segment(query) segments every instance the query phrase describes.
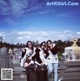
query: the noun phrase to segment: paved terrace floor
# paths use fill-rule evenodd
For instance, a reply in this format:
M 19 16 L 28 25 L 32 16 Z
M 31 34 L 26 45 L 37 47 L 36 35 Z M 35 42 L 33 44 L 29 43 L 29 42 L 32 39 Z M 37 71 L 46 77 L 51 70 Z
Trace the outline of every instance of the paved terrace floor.
M 59 80 L 62 76 L 62 80 L 60 81 L 80 81 L 80 62 L 71 62 L 73 63 L 67 62 L 68 63 L 64 62 L 60 62 L 58 73 L 58 78 Z M 24 69 L 22 69 L 24 68 L 19 65 L 20 60 L 18 59 L 13 59 L 14 69 L 13 80 L 11 81 L 27 81 L 27 79 L 24 71 L 26 70 Z M 53 81 L 53 77 L 54 78 L 52 74 L 49 78 L 49 81 Z M 21 77 L 22 72 L 24 75 L 24 77 Z M 64 66 L 67 65 L 67 67 Z M 2 81 L 1 78 L 0 81 Z M 74 66 L 75 66 L 75 67 L 74 68 Z

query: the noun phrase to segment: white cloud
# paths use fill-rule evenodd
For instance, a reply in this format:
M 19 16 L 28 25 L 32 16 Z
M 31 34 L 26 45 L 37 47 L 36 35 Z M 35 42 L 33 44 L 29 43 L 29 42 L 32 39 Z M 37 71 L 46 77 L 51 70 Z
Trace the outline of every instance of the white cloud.
M 20 31 L 16 34 L 21 35 L 32 35 L 33 33 L 29 31 L 21 31 L 23 32 Z
M 80 34 L 80 32 L 76 32 L 72 31 L 68 30 L 69 31 L 63 30 L 65 31 L 15 31 L 7 33 L 6 31 L 6 35 L 4 39 L 4 40 L 11 43 L 18 43 L 18 42 L 22 43 L 26 43 L 26 41 L 31 40 L 31 41 L 35 41 L 38 40 L 39 42 L 46 41 L 49 39 L 53 41 L 56 40 L 62 40 L 62 41 L 66 40 L 70 40 L 76 36 L 76 33 L 79 34 Z
M 22 0 L 24 1 L 20 0 L 8 0 L 8 2 L 3 0 L 0 0 L 0 10 L 1 10 L 0 14 L 3 15 L 10 15 L 11 14 L 15 16 L 20 16 L 22 15 L 27 11 L 24 9 L 28 7 L 28 0 Z
M 72 33 L 74 31 L 68 30 L 64 30 L 63 33 Z
M 76 32 L 77 35 L 80 35 L 80 32 Z
M 28 12 L 30 16 L 30 14 L 36 14 L 36 13 L 34 13 L 35 10 L 43 9 L 43 6 L 42 6 L 44 2 L 44 1 L 38 1 L 38 0 L 35 0 L 33 1 L 33 0 L 0 0 L 0 10 L 1 10 L 0 15 L 12 15 L 16 17 L 17 16 L 17 17 L 20 17 L 20 16 L 26 15 Z M 40 11 L 40 14 L 45 14 L 48 13 L 50 11 L 52 12 L 52 10 L 43 10 L 43 11 Z M 38 11 L 39 12 L 39 11 Z M 31 12 L 31 13 L 30 13 Z
M 21 37 L 16 38 L 20 40 L 23 39 L 22 35 Z
M 0 32 L 0 36 L 5 36 L 6 35 L 5 32 Z
M 3 0 L 0 0 L 0 13 L 1 15 L 5 15 L 9 14 L 9 7 L 7 6 L 7 2 Z
M 29 31 L 23 32 L 18 32 L 19 36 L 21 37 L 22 35 L 22 37 L 27 39 L 28 41 L 28 37 L 30 41 L 30 39 L 33 40 L 37 40 L 42 41 L 50 39 L 53 40 L 60 40 L 58 39 L 63 40 L 68 40 L 72 38 L 73 36 L 74 38 L 74 33 L 73 35 L 74 32 L 69 30 L 65 30 L 63 31 L 59 32 L 61 31 L 35 31 L 37 32 L 33 31 Z M 26 36 L 26 37 L 25 38 L 25 36 Z
M 18 0 L 11 0 L 10 3 L 11 1 L 11 6 L 13 15 L 20 15 L 24 13 L 25 11 L 24 7 L 25 8 L 26 8 L 28 3 L 27 2 L 26 0 L 21 1 L 21 0 L 16 1 Z

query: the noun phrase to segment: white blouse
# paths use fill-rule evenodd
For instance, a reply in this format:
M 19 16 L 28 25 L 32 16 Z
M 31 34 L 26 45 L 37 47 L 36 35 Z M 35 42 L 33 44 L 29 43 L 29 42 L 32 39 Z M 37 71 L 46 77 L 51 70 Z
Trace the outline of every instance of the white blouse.
M 28 48 L 24 48 L 26 49 L 26 52 L 24 56 L 21 60 L 20 66 L 24 66 L 25 60 L 26 62 L 26 56 L 30 56 L 30 57 L 34 56 L 35 52 L 35 48 L 33 48 L 33 54 L 32 51 L 32 50 Z M 31 59 L 31 62 L 28 64 L 34 63 Z M 32 53 L 32 55 L 30 54 Z
M 40 57 L 42 61 L 43 61 L 46 66 L 47 64 L 47 58 L 46 60 L 45 55 L 42 49 L 40 49 Z
M 56 54 L 57 55 L 53 55 L 51 51 L 47 51 L 49 52 L 49 56 L 47 58 L 47 62 L 54 63 L 58 63 L 58 55 Z

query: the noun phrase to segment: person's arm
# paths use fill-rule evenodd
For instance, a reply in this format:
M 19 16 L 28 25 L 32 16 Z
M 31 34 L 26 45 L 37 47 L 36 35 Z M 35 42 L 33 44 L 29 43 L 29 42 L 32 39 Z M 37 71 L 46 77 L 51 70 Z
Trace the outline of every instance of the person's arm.
M 24 66 L 24 64 L 26 60 L 26 54 L 22 57 L 24 58 L 21 58 L 20 62 L 20 66 Z
M 33 53 L 29 58 L 27 58 L 31 60 L 34 55 L 35 57 L 36 51 L 35 53 L 36 48 L 35 47 Z
M 43 53 L 44 52 L 40 52 L 40 58 L 42 62 L 41 61 L 41 65 L 44 65 L 45 63 L 45 57 Z
M 58 51 L 58 50 L 57 46 L 54 46 L 51 50 L 51 52 L 54 54 L 52 55 L 56 55 Z

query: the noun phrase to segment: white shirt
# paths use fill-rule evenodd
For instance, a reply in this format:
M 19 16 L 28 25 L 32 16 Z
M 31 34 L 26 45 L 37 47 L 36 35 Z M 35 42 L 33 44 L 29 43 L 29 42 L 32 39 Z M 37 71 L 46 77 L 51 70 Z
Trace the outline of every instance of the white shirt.
M 42 49 L 40 49 L 40 57 L 42 61 L 43 61 L 46 66 L 47 64 L 47 60 L 44 55 L 44 53 Z
M 26 56 L 28 55 L 29 57 L 29 55 L 32 51 L 32 50 L 28 48 L 24 48 L 26 49 L 26 52 L 24 56 L 21 60 L 20 66 L 24 66 L 24 64 L 26 60 Z M 35 53 L 35 48 L 33 48 L 33 54 L 31 55 L 32 57 Z M 31 60 L 31 62 L 29 64 L 35 63 Z
M 58 55 L 56 54 L 57 55 L 53 55 L 51 51 L 47 51 L 49 52 L 49 56 L 47 58 L 47 62 L 54 63 L 58 63 Z

